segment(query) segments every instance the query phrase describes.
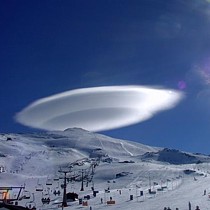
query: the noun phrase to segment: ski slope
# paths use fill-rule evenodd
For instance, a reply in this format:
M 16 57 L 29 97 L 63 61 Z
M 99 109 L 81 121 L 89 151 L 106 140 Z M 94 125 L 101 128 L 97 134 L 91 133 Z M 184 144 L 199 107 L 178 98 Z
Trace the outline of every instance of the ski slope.
M 37 209 L 61 209 L 62 195 L 63 174 L 57 172 L 62 169 L 68 170 L 69 181 L 67 185 L 67 192 L 75 192 L 88 206 L 81 205 L 78 200 L 73 202 L 68 202 L 68 206 L 64 209 L 120 209 L 122 210 L 127 209 L 161 210 L 165 207 L 169 207 L 172 209 L 177 209 L 187 210 L 190 201 L 193 210 L 198 205 L 201 209 L 210 210 L 210 201 L 208 193 L 210 193 L 210 160 L 209 156 L 198 154 L 193 154 L 172 149 L 161 148 L 153 147 L 125 140 L 116 139 L 96 133 L 92 133 L 78 128 L 72 128 L 62 132 L 54 132 L 27 134 L 0 134 L 0 166 L 5 166 L 5 172 L 0 173 L 0 187 L 7 186 L 25 186 L 25 191 L 29 192 L 31 198 L 19 200 L 19 205 L 24 206 L 31 204 L 36 205 Z M 81 191 L 81 176 L 82 170 L 88 178 L 84 180 L 84 191 Z M 41 199 L 46 197 L 50 197 L 50 203 L 43 205 Z M 14 197 L 18 194 L 14 190 L 10 192 L 10 198 Z M 52 194 L 56 189 L 61 192 L 60 196 Z M 92 190 L 99 191 L 94 198 Z M 111 199 L 116 204 L 106 204 Z M 42 187 L 43 191 L 37 191 L 37 186 Z M 83 199 L 89 195 L 90 199 Z M 75 180 L 69 178 L 76 177 Z M 148 193 L 150 189 L 153 193 Z

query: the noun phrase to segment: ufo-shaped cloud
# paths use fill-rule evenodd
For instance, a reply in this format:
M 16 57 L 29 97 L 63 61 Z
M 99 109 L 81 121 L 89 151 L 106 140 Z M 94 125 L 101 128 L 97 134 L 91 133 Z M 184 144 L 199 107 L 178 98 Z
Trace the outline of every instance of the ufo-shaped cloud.
M 144 121 L 150 118 L 155 114 L 160 111 L 172 108 L 183 98 L 183 95 L 178 91 L 139 86 L 105 86 L 103 87 L 96 87 L 72 90 L 37 100 L 24 109 L 16 115 L 16 120 L 23 125 L 46 130 L 64 130 L 73 127 L 79 127 L 91 131 L 99 131 L 112 129 L 121 127 Z

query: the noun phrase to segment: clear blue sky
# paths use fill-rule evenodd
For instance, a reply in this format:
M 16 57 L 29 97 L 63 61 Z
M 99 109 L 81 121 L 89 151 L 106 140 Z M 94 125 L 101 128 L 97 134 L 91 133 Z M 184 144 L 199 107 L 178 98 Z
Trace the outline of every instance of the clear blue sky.
M 71 89 L 89 87 L 109 85 L 158 85 L 167 88 L 178 89 L 186 93 L 186 98 L 174 109 L 160 113 L 148 121 L 123 128 L 104 132 L 103 133 L 117 138 L 128 139 L 151 145 L 174 148 L 183 150 L 210 154 L 210 3 L 206 0 L 123 0 L 30 0 L 0 0 L 0 73 L 1 77 L 0 94 L 0 133 L 19 132 L 31 132 L 36 131 L 23 126 L 14 121 L 14 115 L 34 100 Z

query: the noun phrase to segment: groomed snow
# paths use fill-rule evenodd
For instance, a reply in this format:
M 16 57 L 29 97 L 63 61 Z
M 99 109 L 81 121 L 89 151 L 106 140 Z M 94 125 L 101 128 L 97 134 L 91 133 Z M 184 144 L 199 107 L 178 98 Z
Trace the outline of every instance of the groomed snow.
M 69 175 L 74 176 L 80 174 L 82 169 L 91 172 L 90 166 L 93 159 L 89 157 L 92 155 L 102 155 L 100 163 L 94 169 L 94 175 L 92 180 L 87 185 L 87 181 L 84 182 L 84 191 L 80 191 L 81 187 L 81 181 L 73 181 L 68 183 L 67 188 L 67 192 L 76 192 L 83 201 L 88 201 L 88 207 L 80 205 L 78 201 L 72 202 L 68 202 L 69 207 L 63 208 L 67 210 L 74 209 L 84 209 L 101 210 L 106 209 L 137 210 L 141 209 L 148 210 L 163 210 L 164 207 L 169 207 L 173 210 L 177 208 L 180 210 L 188 210 L 188 205 L 190 201 L 193 210 L 194 210 L 197 204 L 201 210 L 210 210 L 210 201 L 209 197 L 210 189 L 210 160 L 207 155 L 204 163 L 195 164 L 171 164 L 153 159 L 142 161 L 141 157 L 145 152 L 157 153 L 163 148 L 156 148 L 124 140 L 115 139 L 102 135 L 93 133 L 79 129 L 69 129 L 65 132 L 52 132 L 36 134 L 10 134 L 0 135 L 0 165 L 5 166 L 6 172 L 0 173 L 0 186 L 26 186 L 25 190 L 30 192 L 31 198 L 19 201 L 19 204 L 23 206 L 33 203 L 32 194 L 35 195 L 35 202 L 37 209 L 61 209 L 62 196 L 54 195 L 54 190 L 59 189 L 62 193 L 61 185 L 63 182 L 62 175 L 58 171 L 61 167 L 73 165 L 72 171 Z M 41 198 L 49 196 L 51 200 L 50 204 L 42 205 Z M 195 161 L 204 159 L 204 155 L 196 155 L 187 153 L 195 157 Z M 185 162 L 183 152 L 174 151 L 173 155 L 181 155 L 183 163 Z M 115 204 L 106 204 L 110 197 L 115 201 Z M 36 191 L 38 184 L 43 187 L 43 192 Z M 99 191 L 94 198 L 91 189 L 94 186 L 95 191 Z M 156 194 L 148 194 L 149 187 L 152 191 L 156 191 Z M 83 200 L 85 195 L 90 195 L 90 200 Z M 17 192 L 12 191 L 9 197 L 14 197 Z M 51 179 L 53 185 L 47 185 Z M 84 146 L 84 139 L 89 143 Z M 54 180 L 55 177 L 60 177 L 60 180 Z M 143 191 L 143 196 L 140 196 L 140 191 Z M 111 162 L 105 160 L 107 158 L 111 159 Z M 109 192 L 105 192 L 109 187 Z M 203 194 L 206 189 L 206 195 Z M 167 150 L 170 154 L 171 150 Z M 101 204 L 101 197 L 103 201 Z

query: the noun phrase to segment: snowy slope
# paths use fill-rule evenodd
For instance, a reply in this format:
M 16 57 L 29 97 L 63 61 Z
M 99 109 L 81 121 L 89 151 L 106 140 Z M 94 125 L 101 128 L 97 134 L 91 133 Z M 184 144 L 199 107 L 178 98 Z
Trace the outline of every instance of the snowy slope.
M 145 161 L 154 160 L 162 162 L 165 162 L 173 164 L 183 164 L 200 163 L 209 162 L 209 156 L 204 155 L 200 154 L 199 155 L 195 154 L 192 154 L 173 149 L 163 148 L 165 149 L 160 150 L 156 152 L 150 152 L 144 153 L 141 157 L 141 159 Z
M 193 206 L 198 205 L 206 209 L 210 209 L 208 196 L 210 176 L 210 160 L 209 156 L 189 153 L 171 149 L 157 148 L 140 144 L 135 142 L 117 139 L 99 134 L 93 133 L 77 128 L 72 128 L 62 132 L 54 132 L 27 134 L 0 134 L 0 166 L 5 167 L 6 172 L 0 173 L 0 186 L 16 186 L 25 185 L 30 194 L 34 193 L 36 206 L 42 209 L 58 208 L 59 204 L 62 200 L 62 196 L 54 195 L 55 189 L 62 191 L 61 186 L 63 183 L 63 174 L 58 172 L 60 169 L 71 170 L 68 177 L 76 177 L 74 181 L 70 181 L 67 186 L 67 192 L 77 192 L 80 198 L 84 198 L 84 195 L 91 195 L 91 199 L 88 202 L 88 209 L 91 204 L 92 209 L 102 209 L 106 208 L 113 209 L 137 209 L 141 206 L 142 209 L 163 209 L 164 206 L 177 207 L 181 209 L 186 209 L 190 200 Z M 82 169 L 88 178 L 84 180 L 84 191 L 80 191 L 81 187 L 81 173 Z M 77 201 L 69 203 L 71 209 L 80 209 L 81 205 Z M 42 205 L 41 200 L 44 196 L 49 196 L 51 200 L 50 204 Z M 20 205 L 24 206 L 32 202 L 32 195 L 28 201 L 24 199 L 19 201 Z M 109 200 L 111 196 L 117 203 L 113 205 L 107 205 L 105 201 Z M 94 186 L 95 190 L 99 191 L 96 197 L 92 197 L 91 187 Z M 42 186 L 43 192 L 37 192 L 37 186 Z M 149 195 L 148 188 L 157 193 Z M 202 195 L 205 188 L 207 191 L 207 195 Z M 144 191 L 144 196 L 140 196 L 140 191 Z M 105 189 L 111 190 L 105 194 Z M 11 196 L 14 196 L 15 192 L 11 192 Z M 130 196 L 133 196 L 134 200 L 130 200 Z M 52 185 L 46 185 L 50 181 Z M 59 176 L 61 179 L 54 179 Z M 100 202 L 102 197 L 103 203 Z

